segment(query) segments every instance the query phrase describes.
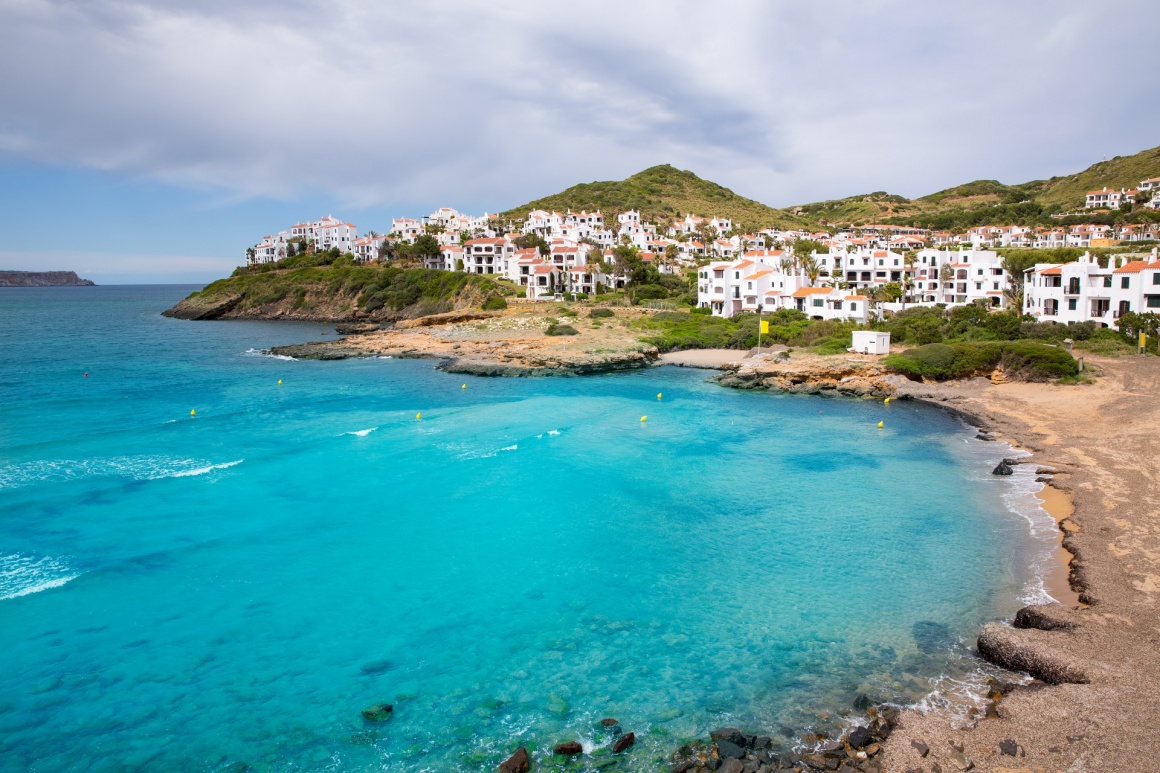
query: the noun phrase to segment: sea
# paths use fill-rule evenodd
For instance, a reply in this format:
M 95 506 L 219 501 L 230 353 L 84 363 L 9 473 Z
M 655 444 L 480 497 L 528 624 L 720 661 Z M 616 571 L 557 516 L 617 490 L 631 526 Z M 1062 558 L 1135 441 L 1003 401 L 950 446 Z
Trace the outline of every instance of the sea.
M 1039 487 L 1027 465 L 1007 479 L 990 473 L 1010 447 L 985 441 L 948 414 L 916 402 L 791 396 L 723 388 L 704 371 L 671 367 L 576 378 L 481 378 L 443 373 L 428 359 L 298 361 L 265 353 L 272 346 L 335 336 L 324 323 L 175 321 L 159 314 L 195 288 L 186 286 L 0 288 L 0 771 L 491 771 L 521 744 L 548 770 L 554 744 L 578 739 L 587 754 L 568 769 L 656 770 L 682 742 L 726 724 L 770 735 L 783 750 L 856 721 L 867 699 L 959 712 L 976 695 L 988 668 L 971 653 L 979 627 L 1046 597 L 1041 577 L 1059 537 L 1032 495 Z M 632 750 L 612 758 L 604 717 L 637 736 Z M 369 722 L 360 711 L 387 702 L 394 708 L 388 721 Z

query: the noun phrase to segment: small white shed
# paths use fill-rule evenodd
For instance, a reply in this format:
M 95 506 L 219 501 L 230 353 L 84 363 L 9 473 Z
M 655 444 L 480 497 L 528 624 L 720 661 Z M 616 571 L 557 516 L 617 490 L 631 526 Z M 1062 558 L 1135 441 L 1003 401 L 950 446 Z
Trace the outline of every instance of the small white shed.
M 853 339 L 852 351 L 857 353 L 889 355 L 890 347 L 890 333 L 874 331 L 855 331 L 852 333 Z

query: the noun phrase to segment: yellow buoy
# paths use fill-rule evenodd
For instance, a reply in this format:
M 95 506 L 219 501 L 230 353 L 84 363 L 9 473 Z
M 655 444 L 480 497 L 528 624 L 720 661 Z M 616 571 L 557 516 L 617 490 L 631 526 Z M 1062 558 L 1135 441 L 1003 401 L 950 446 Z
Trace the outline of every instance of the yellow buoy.
M 641 422 L 646 422 L 647 420 L 647 416 L 642 416 L 640 419 Z
M 277 385 L 282 385 L 283 383 L 283 382 L 280 378 L 277 383 L 279 384 Z
M 658 401 L 661 400 L 662 400 L 662 393 L 658 393 L 657 396 Z
M 191 417 L 196 415 L 196 411 L 193 409 L 191 409 L 190 414 Z
M 466 384 L 463 384 L 461 387 L 461 389 L 465 390 L 466 388 Z
M 422 419 L 421 418 L 421 412 L 419 413 L 417 413 L 415 418 L 418 420 Z
M 890 397 L 886 397 L 884 401 L 884 404 L 887 405 L 890 403 Z
M 882 428 L 884 427 L 884 423 L 883 421 L 879 421 L 877 425 L 878 428 Z

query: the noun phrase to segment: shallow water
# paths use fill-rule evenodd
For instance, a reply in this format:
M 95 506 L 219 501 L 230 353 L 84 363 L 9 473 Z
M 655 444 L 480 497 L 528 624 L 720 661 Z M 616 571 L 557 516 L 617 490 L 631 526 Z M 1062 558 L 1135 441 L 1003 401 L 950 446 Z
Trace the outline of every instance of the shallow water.
M 594 730 L 600 717 L 616 716 L 639 740 L 619 769 L 650 769 L 682 740 L 726 722 L 786 736 L 836 723 L 858 695 L 909 702 L 978 671 L 966 648 L 984 621 L 1009 615 L 1040 590 L 1034 568 L 1047 557 L 1053 534 L 1034 511 L 1029 469 L 1007 480 L 988 474 L 1006 447 L 978 441 L 949 416 L 918 404 L 778 396 L 729 390 L 705 382 L 705 372 L 671 368 L 585 379 L 477 379 L 439 373 L 430 361 L 380 359 L 319 363 L 259 356 L 261 348 L 320 337 L 320 324 L 182 322 L 158 316 L 190 287 L 0 289 L 0 729 L 0 770 L 223 770 L 241 761 L 258 770 L 490 770 L 521 742 L 541 753 L 568 737 L 600 750 L 612 740 Z M 396 704 L 393 719 L 379 726 L 364 723 L 358 710 L 382 700 Z

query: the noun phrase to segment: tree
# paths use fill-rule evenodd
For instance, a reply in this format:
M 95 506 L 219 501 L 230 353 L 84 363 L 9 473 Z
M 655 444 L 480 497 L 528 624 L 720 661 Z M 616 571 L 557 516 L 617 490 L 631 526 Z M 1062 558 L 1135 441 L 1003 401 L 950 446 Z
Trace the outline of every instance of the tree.
M 804 274 L 805 274 L 809 282 L 812 287 L 816 282 L 820 273 L 820 268 L 816 259 L 811 254 L 802 256 L 798 261 Z
M 890 302 L 897 302 L 903 295 L 902 287 L 897 283 L 891 283 L 884 284 L 880 289 L 882 298 Z
M 538 234 L 532 233 L 520 235 L 513 240 L 513 245 L 518 249 L 527 249 L 532 247 L 536 247 L 541 256 L 547 256 L 550 252 L 550 247 L 544 238 Z

